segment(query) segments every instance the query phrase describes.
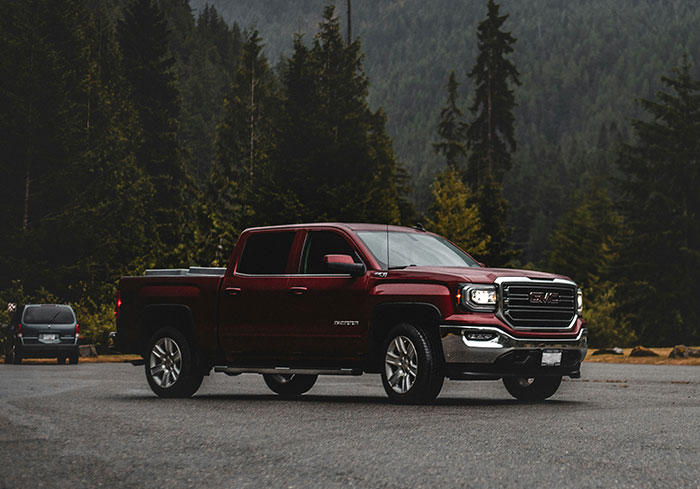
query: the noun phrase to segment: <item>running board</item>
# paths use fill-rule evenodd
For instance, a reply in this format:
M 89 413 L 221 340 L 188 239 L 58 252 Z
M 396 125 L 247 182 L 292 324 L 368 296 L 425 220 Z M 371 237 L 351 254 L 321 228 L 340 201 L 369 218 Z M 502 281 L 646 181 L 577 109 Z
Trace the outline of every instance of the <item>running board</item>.
M 362 369 L 325 369 L 303 368 L 294 368 L 280 367 L 270 368 L 248 367 L 232 367 L 216 366 L 213 371 L 223 373 L 233 376 L 243 373 L 272 374 L 288 374 L 307 375 L 345 375 L 358 376 L 363 374 Z

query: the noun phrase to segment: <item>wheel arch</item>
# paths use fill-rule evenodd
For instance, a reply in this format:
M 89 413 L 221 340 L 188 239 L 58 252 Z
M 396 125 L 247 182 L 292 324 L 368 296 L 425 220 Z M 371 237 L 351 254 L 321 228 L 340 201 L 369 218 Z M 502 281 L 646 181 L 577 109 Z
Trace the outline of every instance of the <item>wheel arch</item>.
M 141 346 L 142 354 L 145 358 L 147 354 L 146 350 L 150 339 L 157 330 L 166 327 L 170 327 L 180 331 L 191 345 L 193 352 L 196 351 L 196 343 L 194 333 L 194 324 L 192 312 L 188 306 L 180 304 L 155 304 L 144 307 L 140 320 L 141 342 Z
M 434 304 L 425 302 L 389 302 L 377 306 L 372 313 L 368 338 L 368 356 L 365 371 L 371 373 L 380 373 L 382 363 L 382 345 L 386 336 L 394 325 L 404 322 L 420 327 L 429 335 L 434 347 L 438 350 L 438 354 L 442 357 L 442 350 L 439 333 L 439 323 L 442 316 L 440 309 Z

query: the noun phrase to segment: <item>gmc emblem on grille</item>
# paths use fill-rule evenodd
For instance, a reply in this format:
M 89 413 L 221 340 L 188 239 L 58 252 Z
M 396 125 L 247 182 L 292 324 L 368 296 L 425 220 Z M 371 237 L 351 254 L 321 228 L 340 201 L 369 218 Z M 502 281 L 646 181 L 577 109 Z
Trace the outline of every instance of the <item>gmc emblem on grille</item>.
M 535 304 L 559 304 L 559 293 L 555 292 L 532 291 L 529 295 L 529 302 Z

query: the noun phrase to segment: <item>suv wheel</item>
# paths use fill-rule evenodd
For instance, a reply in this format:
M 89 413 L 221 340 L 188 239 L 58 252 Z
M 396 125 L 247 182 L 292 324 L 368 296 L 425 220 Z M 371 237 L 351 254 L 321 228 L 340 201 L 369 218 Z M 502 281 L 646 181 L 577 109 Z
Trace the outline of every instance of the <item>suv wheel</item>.
M 145 372 L 149 385 L 153 392 L 160 397 L 171 398 L 183 398 L 190 397 L 197 391 L 203 380 L 203 375 L 196 370 L 194 358 L 190 345 L 182 333 L 175 329 L 166 327 L 159 330 L 152 336 L 148 344 L 147 355 L 145 363 Z
M 524 377 L 504 377 L 502 380 L 505 387 L 512 396 L 519 400 L 526 401 L 540 401 L 551 397 L 558 389 L 562 380 L 562 376 L 555 376 L 553 377 L 536 377 L 532 378 Z
M 79 362 L 79 352 L 73 352 L 69 357 L 69 363 L 72 364 L 78 364 Z
M 290 398 L 297 397 L 310 390 L 316 382 L 318 375 L 282 374 L 263 374 L 264 381 L 271 390 L 283 397 Z
M 418 404 L 431 402 L 438 396 L 444 381 L 443 363 L 439 355 L 439 349 L 432 343 L 428 334 L 421 329 L 407 323 L 402 323 L 393 328 L 386 337 L 384 344 L 384 350 L 383 367 L 381 373 L 383 385 L 388 396 L 393 402 L 404 404 Z

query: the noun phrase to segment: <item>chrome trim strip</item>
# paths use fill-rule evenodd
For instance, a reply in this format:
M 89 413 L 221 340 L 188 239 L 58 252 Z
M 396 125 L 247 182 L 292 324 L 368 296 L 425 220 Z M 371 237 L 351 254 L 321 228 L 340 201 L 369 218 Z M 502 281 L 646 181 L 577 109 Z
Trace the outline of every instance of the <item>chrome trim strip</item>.
M 214 371 L 228 374 L 229 375 L 237 375 L 243 373 L 274 374 L 287 374 L 310 375 L 350 375 L 357 376 L 362 374 L 362 370 L 358 369 L 343 368 L 339 369 L 325 369 L 303 368 L 275 367 L 270 368 L 264 367 L 237 367 L 215 366 Z

